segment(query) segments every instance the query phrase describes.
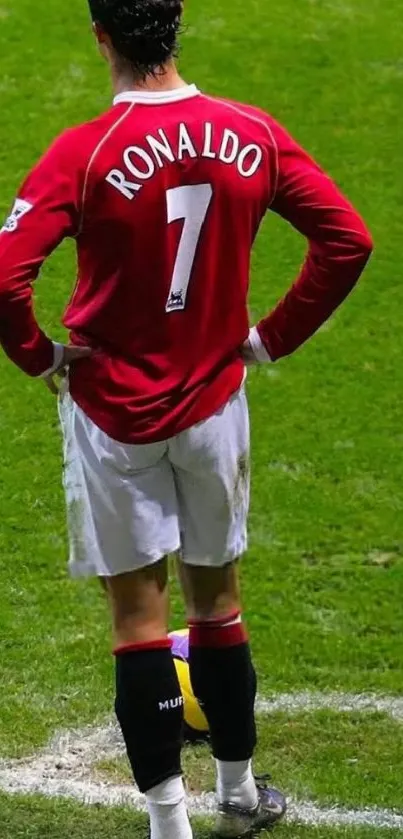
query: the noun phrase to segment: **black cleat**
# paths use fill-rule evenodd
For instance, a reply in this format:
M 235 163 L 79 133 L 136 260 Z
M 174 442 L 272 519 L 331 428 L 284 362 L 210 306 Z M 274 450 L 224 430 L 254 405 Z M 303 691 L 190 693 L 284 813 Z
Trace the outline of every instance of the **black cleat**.
M 284 817 L 287 807 L 285 798 L 281 792 L 267 785 L 270 776 L 257 776 L 256 780 L 259 800 L 257 806 L 251 810 L 241 808 L 229 803 L 219 803 L 219 813 L 215 829 L 215 835 L 221 839 L 251 839 L 261 831 L 272 827 Z

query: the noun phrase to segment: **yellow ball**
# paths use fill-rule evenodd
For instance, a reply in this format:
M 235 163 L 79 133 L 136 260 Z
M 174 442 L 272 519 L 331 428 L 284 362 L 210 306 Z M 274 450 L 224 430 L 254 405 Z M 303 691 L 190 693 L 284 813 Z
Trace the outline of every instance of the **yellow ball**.
M 173 644 L 172 651 L 184 701 L 184 711 L 185 723 L 194 735 L 206 735 L 209 730 L 208 722 L 193 692 L 190 676 L 189 663 L 189 634 L 188 630 L 179 630 L 169 634 Z

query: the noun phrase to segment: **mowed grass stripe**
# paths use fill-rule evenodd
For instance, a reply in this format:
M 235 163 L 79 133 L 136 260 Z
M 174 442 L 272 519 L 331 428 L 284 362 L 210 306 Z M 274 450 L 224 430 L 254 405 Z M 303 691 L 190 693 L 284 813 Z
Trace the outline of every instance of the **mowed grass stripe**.
M 206 90 L 256 103 L 272 112 L 319 158 L 362 210 L 374 234 L 377 250 L 365 280 L 330 326 L 299 354 L 272 369 L 279 375 L 270 377 L 267 368 L 251 373 L 248 388 L 252 415 L 254 492 L 251 522 L 251 550 L 242 567 L 246 609 L 262 692 L 306 689 L 398 692 L 401 687 L 401 595 L 403 576 L 401 525 L 403 510 L 401 393 L 403 388 L 403 364 L 401 256 L 402 135 L 401 76 L 403 37 L 400 0 L 356 0 L 346 3 L 285 0 L 280 4 L 249 3 L 246 11 L 242 0 L 206 0 L 202 5 L 186 4 L 187 26 L 182 58 L 183 73 Z M 6 686 L 0 696 L 0 754 L 18 756 L 43 745 L 55 729 L 98 723 L 111 711 L 113 680 L 107 612 L 96 585 L 66 583 L 66 546 L 61 475 L 61 449 L 55 406 L 42 384 L 26 379 L 0 358 L 0 474 L 1 518 L 0 535 L 1 639 L 0 681 Z M 32 0 L 3 1 L 1 5 L 0 51 L 2 58 L 0 142 L 0 211 L 5 216 L 21 178 L 55 135 L 69 124 L 92 118 L 110 103 L 109 79 L 91 39 L 86 0 L 38 0 L 32 16 Z M 251 303 L 254 318 L 266 312 L 297 274 L 304 242 L 276 218 L 269 218 L 260 235 L 253 260 Z M 67 244 L 50 262 L 37 286 L 37 311 L 44 326 L 54 338 L 62 337 L 59 316 L 74 284 L 74 250 Z M 183 607 L 176 589 L 172 600 L 175 626 L 183 625 Z
M 336 807 L 342 805 L 352 809 L 361 809 L 374 806 L 403 812 L 403 799 L 398 768 L 403 750 L 403 726 L 378 713 L 367 714 L 326 712 L 288 714 L 277 712 L 264 719 L 259 718 L 259 741 L 255 759 L 255 768 L 258 773 L 270 772 L 275 782 L 295 800 L 314 801 L 321 807 Z M 189 790 L 196 795 L 213 792 L 215 783 L 215 773 L 208 746 L 203 745 L 186 749 L 184 755 L 184 768 Z M 119 755 L 115 753 L 101 757 L 92 768 L 91 777 L 113 784 L 131 784 L 131 774 L 123 752 Z
M 258 103 L 284 122 L 330 171 L 361 209 L 373 230 L 377 251 L 365 280 L 330 326 L 298 355 L 273 368 L 253 371 L 248 384 L 252 418 L 254 482 L 250 553 L 242 567 L 247 613 L 262 692 L 306 689 L 393 692 L 401 690 L 401 628 L 403 480 L 402 413 L 403 364 L 401 256 L 402 135 L 401 58 L 403 51 L 400 1 L 368 0 L 266 4 L 224 0 L 218 12 L 215 0 L 189 6 L 183 64 L 187 77 L 218 93 Z M 0 537 L 0 580 L 3 596 L 0 614 L 1 656 L 0 753 L 21 755 L 44 744 L 54 729 L 99 722 L 111 711 L 114 668 L 109 657 L 108 614 L 95 584 L 71 585 L 65 579 L 66 541 L 60 475 L 60 441 L 54 405 L 40 384 L 29 381 L 1 360 L 0 483 L 2 510 Z M 110 102 L 107 75 L 90 42 L 85 0 L 38 0 L 32 16 L 32 0 L 5 1 L 0 37 L 2 59 L 0 145 L 0 205 L 5 215 L 22 175 L 55 135 L 68 124 L 90 118 Z M 397 727 L 372 718 L 354 725 L 330 718 L 298 719 L 289 707 L 290 718 L 263 735 L 259 761 L 304 802 L 320 799 L 319 814 L 347 823 L 337 830 L 286 825 L 276 834 L 287 839 L 385 838 L 381 829 L 351 827 L 351 816 L 378 819 L 380 804 L 396 825 L 390 802 L 399 802 L 392 770 L 399 767 Z M 114 836 L 146 839 L 146 821 L 132 810 L 98 810 L 61 800 L 21 799 L 18 795 L 0 798 L 1 839 L 105 839 Z M 264 226 L 254 255 L 251 306 L 254 318 L 266 312 L 294 277 L 304 244 L 273 217 Z M 64 334 L 56 324 L 74 282 L 73 248 L 66 244 L 47 267 L 38 288 L 38 310 L 43 326 L 56 338 Z M 173 597 L 175 626 L 183 624 L 182 602 L 175 588 Z M 321 817 L 309 804 L 297 805 L 300 819 L 306 805 L 309 819 Z M 98 791 L 110 787 L 101 776 L 94 781 Z M 210 835 L 200 826 L 196 839 Z M 349 804 L 347 811 L 328 800 Z
M 302 711 L 300 704 L 291 711 L 275 712 L 259 716 L 259 743 L 255 764 L 257 772 L 271 771 L 275 782 L 296 801 L 313 802 L 323 812 L 341 807 L 356 811 L 373 810 L 398 811 L 403 810 L 400 779 L 397 771 L 403 751 L 403 727 L 400 721 L 377 712 Z M 51 796 L 66 796 L 89 802 L 115 804 L 129 801 L 136 806 L 141 806 L 142 799 L 133 787 L 129 768 L 119 732 L 113 724 L 105 727 L 72 732 L 56 737 L 48 749 L 28 760 L 0 762 L 0 788 L 7 792 L 41 792 Z M 214 791 L 214 769 L 208 745 L 185 748 L 184 757 L 185 775 L 195 811 L 209 809 L 210 794 Z
M 147 831 L 146 818 L 129 808 L 120 808 L 90 807 L 67 800 L 25 796 L 10 797 L 0 793 L 0 830 L 2 839 L 46 839 L 84 839 L 90 836 L 94 839 L 109 839 L 116 836 L 120 839 L 147 839 Z M 336 828 L 332 825 L 324 824 L 313 827 L 301 826 L 294 823 L 285 823 L 277 828 L 275 835 L 280 839 L 348 839 L 389 839 L 398 834 L 399 828 L 377 828 L 361 826 L 353 827 L 344 825 Z M 211 839 L 211 822 L 198 818 L 195 822 L 195 839 Z M 269 839 L 272 833 L 262 833 L 262 839 Z
M 322 808 L 312 803 L 289 800 L 286 821 L 289 825 L 299 825 L 343 827 L 367 827 L 379 829 L 403 830 L 403 815 L 392 811 L 376 808 L 366 808 L 362 810 L 350 810 L 340 807 Z M 34 793 L 51 798 L 76 800 L 87 805 L 101 805 L 107 807 L 131 807 L 131 814 L 133 822 L 132 829 L 135 823 L 133 811 L 144 813 L 146 807 L 137 792 L 126 787 L 112 787 L 80 782 L 52 782 L 48 780 L 42 785 L 33 782 L 12 790 L 7 786 L 2 791 L 8 793 L 12 792 L 30 794 Z M 188 799 L 189 812 L 194 816 L 205 817 L 214 815 L 216 811 L 216 802 L 213 793 L 198 796 L 190 795 Z

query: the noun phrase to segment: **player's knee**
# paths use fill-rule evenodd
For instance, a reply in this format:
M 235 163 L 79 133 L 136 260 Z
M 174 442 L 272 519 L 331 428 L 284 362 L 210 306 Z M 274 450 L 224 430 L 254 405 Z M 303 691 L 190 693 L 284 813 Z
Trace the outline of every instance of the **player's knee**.
M 241 604 L 237 563 L 232 562 L 220 567 L 210 567 L 192 566 L 181 564 L 180 572 L 186 603 L 188 620 L 213 620 L 240 611 Z
M 149 568 L 142 569 L 118 577 L 106 579 L 106 583 L 112 616 L 115 646 L 121 646 L 127 644 L 138 644 L 155 642 L 165 636 L 167 631 L 168 579 L 167 562 L 164 560 Z

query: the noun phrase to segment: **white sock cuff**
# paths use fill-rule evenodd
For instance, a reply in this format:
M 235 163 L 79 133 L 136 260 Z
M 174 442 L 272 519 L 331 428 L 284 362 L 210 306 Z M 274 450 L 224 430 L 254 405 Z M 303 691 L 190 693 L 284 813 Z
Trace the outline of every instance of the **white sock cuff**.
M 221 761 L 216 759 L 215 762 L 218 776 L 220 781 L 224 783 L 226 786 L 231 785 L 234 783 L 239 783 L 246 779 L 249 779 L 252 775 L 252 761 L 248 760 L 233 762 Z
M 185 800 L 185 790 L 182 775 L 170 778 L 156 786 L 146 793 L 146 799 L 150 804 L 163 805 L 175 805 Z
M 252 761 L 250 760 L 231 762 L 216 760 L 217 774 L 217 796 L 220 802 L 228 802 L 241 807 L 248 808 L 252 808 L 256 806 L 258 801 L 258 795 L 252 767 Z

